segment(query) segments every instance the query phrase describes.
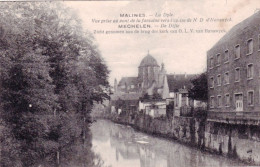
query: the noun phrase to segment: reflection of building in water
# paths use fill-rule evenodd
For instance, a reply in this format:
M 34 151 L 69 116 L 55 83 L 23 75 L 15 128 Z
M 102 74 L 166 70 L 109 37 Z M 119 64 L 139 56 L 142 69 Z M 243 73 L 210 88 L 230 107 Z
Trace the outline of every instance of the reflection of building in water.
M 139 159 L 141 167 L 157 167 L 159 163 L 160 164 L 165 164 L 162 166 L 167 166 L 166 154 L 157 150 L 153 148 L 154 146 L 149 143 L 149 141 L 148 137 L 144 137 L 143 135 L 137 134 L 136 134 L 132 128 L 128 128 L 123 126 L 118 125 L 110 129 L 110 139 L 111 137 L 110 143 L 112 147 L 116 149 L 116 159 L 119 161 L 120 157 L 126 160 L 132 159 Z
M 109 133 L 109 142 L 98 142 L 94 144 L 94 147 L 98 148 L 99 151 L 96 153 L 101 153 L 102 160 L 103 159 L 109 163 L 105 165 L 107 165 L 123 167 L 127 164 L 134 167 L 188 167 L 211 166 L 227 166 L 234 165 L 234 161 L 230 162 L 226 159 L 218 156 L 210 155 L 201 152 L 195 149 L 190 148 L 171 141 L 165 140 L 161 138 L 151 137 L 144 134 L 136 132 L 132 128 L 128 128 L 124 126 L 118 125 L 108 121 L 99 121 L 93 124 L 94 129 L 105 129 L 104 133 Z M 93 136 L 96 136 L 95 131 L 93 131 Z M 99 133 L 98 136 L 102 138 Z M 236 163 L 236 165 L 242 165 L 237 163 Z
M 133 129 L 120 125 L 116 125 L 110 128 L 110 139 L 111 137 L 110 143 L 112 147 L 116 149 L 116 159 L 120 162 L 120 158 L 126 160 L 140 160 L 140 167 L 174 167 L 197 166 L 201 166 L 205 160 L 201 157 L 201 153 L 195 150 L 189 149 L 187 147 L 169 142 L 164 140 L 155 138 L 151 139 L 150 137 L 145 137 L 141 134 L 137 134 Z M 209 163 L 204 165 L 210 165 Z
M 140 162 L 142 167 L 156 167 L 156 156 L 154 151 L 149 148 L 150 147 L 143 145 L 145 146 L 141 146 L 139 147 L 140 157 Z
M 110 138 L 111 138 L 110 142 L 111 146 L 115 148 L 118 155 L 119 154 L 124 159 L 137 159 L 139 158 L 139 154 L 136 146 L 132 141 L 132 137 L 131 139 L 132 132 L 129 131 L 129 129 L 125 130 L 124 129 L 124 128 L 119 126 L 115 126 L 115 127 L 111 129 L 110 134 Z M 127 128 L 126 126 L 125 128 Z

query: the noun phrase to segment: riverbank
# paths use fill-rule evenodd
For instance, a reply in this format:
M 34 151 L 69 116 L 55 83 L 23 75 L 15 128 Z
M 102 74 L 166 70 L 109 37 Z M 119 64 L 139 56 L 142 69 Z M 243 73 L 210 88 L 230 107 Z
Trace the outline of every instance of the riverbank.
M 200 150 L 193 147 L 187 146 L 184 144 L 171 139 L 160 136 L 151 135 L 137 130 L 131 126 L 125 125 L 108 120 L 97 120 L 91 127 L 93 135 L 93 142 L 92 142 L 95 153 L 99 154 L 103 161 L 106 166 L 120 167 L 124 166 L 143 167 L 171 167 L 176 166 L 181 167 L 192 166 L 190 167 L 209 166 L 243 166 L 246 165 L 238 161 L 232 160 L 221 156 L 210 154 L 204 151 L 200 151 Z
M 164 118 L 151 118 L 151 117 L 139 114 L 125 115 L 108 114 L 103 116 L 103 118 L 108 119 L 116 123 L 127 125 L 129 125 L 135 129 L 142 132 L 172 140 L 190 147 L 193 147 L 206 152 L 219 155 L 242 162 L 249 165 L 260 165 L 259 161 L 258 156 L 256 151 L 249 147 L 256 146 L 256 141 L 241 139 L 236 136 L 235 130 L 231 131 L 231 133 L 221 132 L 226 129 L 231 129 L 228 127 L 222 127 L 218 125 L 217 128 L 210 123 L 205 120 L 191 117 L 178 117 L 176 116 L 170 119 Z M 246 143 L 249 146 L 245 146 Z M 252 141 L 254 143 L 252 146 Z M 251 142 L 251 146 L 249 145 Z

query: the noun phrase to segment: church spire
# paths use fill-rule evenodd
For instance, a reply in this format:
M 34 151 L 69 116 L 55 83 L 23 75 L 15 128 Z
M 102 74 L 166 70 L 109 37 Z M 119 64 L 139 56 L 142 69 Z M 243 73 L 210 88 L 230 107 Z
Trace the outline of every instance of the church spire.
M 162 71 L 165 70 L 165 66 L 163 62 L 162 61 L 161 68 Z
M 169 88 L 168 84 L 167 75 L 164 76 L 163 87 L 162 98 L 165 99 L 169 98 Z

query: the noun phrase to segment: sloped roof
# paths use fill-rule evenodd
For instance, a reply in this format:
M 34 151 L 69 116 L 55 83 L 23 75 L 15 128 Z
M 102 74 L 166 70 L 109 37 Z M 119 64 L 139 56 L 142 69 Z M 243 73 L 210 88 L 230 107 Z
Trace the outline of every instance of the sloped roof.
M 140 93 L 117 93 L 110 96 L 110 97 L 112 101 L 114 101 L 119 99 L 124 100 L 139 100 L 139 98 L 143 95 Z
M 249 17 L 243 21 L 239 23 L 233 27 L 213 46 L 213 48 L 222 44 L 232 39 L 245 31 L 250 27 L 258 27 L 260 23 L 260 12 L 258 12 L 253 15 Z
M 136 85 L 138 80 L 138 77 L 122 77 L 121 81 L 120 79 L 118 86 L 119 84 L 119 86 L 127 84 L 128 85 Z
M 189 89 L 192 85 L 191 80 L 197 77 L 199 75 L 195 74 L 169 74 L 168 76 L 167 74 L 167 79 L 170 92 L 175 92 L 184 87 L 185 85 L 185 88 Z
M 156 59 L 149 54 L 143 58 L 139 66 L 140 67 L 154 66 L 158 66 L 159 67 L 158 63 L 157 63 Z

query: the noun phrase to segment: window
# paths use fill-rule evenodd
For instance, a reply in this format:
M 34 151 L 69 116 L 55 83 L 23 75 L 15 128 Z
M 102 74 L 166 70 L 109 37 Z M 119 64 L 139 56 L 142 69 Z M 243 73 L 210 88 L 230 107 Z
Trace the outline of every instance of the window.
M 253 77 L 253 64 L 248 64 L 247 71 L 247 75 L 248 79 L 252 79 Z
M 217 61 L 217 65 L 220 65 L 221 61 L 221 56 L 222 55 L 218 54 L 216 56 Z
M 220 73 L 217 77 L 217 85 L 220 86 L 221 84 L 221 77 Z
M 226 62 L 230 61 L 229 60 L 229 51 L 227 50 L 226 49 L 224 57 L 225 55 L 224 60 Z
M 210 99 L 210 108 L 214 108 L 214 96 L 211 96 Z
M 236 68 L 235 71 L 235 82 L 241 81 L 240 80 L 240 68 Z
M 253 91 L 248 91 L 248 95 L 247 102 L 248 100 L 248 105 L 254 105 L 254 95 Z
M 224 84 L 229 84 L 229 73 L 227 71 L 224 75 Z
M 213 68 L 214 64 L 214 60 L 212 56 L 210 59 L 210 68 Z
M 235 101 L 236 111 L 243 111 L 243 94 L 241 93 L 236 93 L 235 96 Z
M 227 94 L 225 96 L 225 105 L 226 107 L 230 106 L 230 96 L 231 95 Z
M 210 88 L 214 88 L 214 78 L 212 76 L 210 79 Z
M 217 98 L 217 106 L 220 107 L 222 106 L 222 102 L 221 99 L 222 101 L 220 94 Z
M 250 38 L 247 42 L 248 54 L 252 54 L 253 52 L 253 40 L 251 39 Z
M 237 45 L 235 48 L 235 59 L 241 58 L 240 57 L 240 45 Z

